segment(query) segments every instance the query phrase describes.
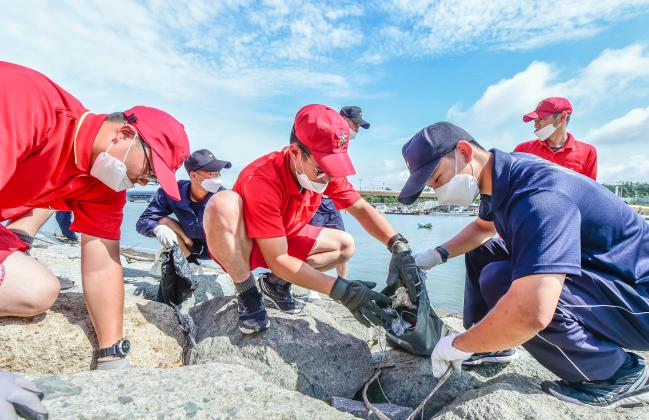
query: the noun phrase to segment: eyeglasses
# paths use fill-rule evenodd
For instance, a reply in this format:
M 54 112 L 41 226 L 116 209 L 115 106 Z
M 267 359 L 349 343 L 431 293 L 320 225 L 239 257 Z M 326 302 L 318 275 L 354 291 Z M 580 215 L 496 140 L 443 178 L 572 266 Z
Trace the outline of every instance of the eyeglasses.
M 315 177 L 318 179 L 321 179 L 327 176 L 328 175 L 324 172 L 320 170 L 315 161 L 311 160 L 311 157 L 312 156 L 304 154 L 307 156 L 307 160 L 311 161 L 312 164 L 316 175 Z
M 153 171 L 153 167 L 149 158 L 150 149 L 146 143 L 140 137 L 140 140 L 145 156 L 147 164 L 147 173 L 137 178 L 146 180 L 149 183 L 159 183 L 158 179 Z

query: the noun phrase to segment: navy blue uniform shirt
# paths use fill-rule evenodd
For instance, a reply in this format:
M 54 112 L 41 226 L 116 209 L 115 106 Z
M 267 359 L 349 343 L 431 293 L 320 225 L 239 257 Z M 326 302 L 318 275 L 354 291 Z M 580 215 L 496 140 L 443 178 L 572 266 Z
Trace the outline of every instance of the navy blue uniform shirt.
M 526 153 L 506 153 L 492 148 L 494 156 L 492 196 L 482 195 L 479 218 L 494 221 L 498 233 L 505 242 L 510 253 L 513 267 L 512 279 L 534 274 L 551 273 L 580 275 L 582 269 L 609 273 L 629 284 L 649 283 L 649 225 L 625 203 L 604 187 L 586 176 Z
M 190 195 L 191 181 L 187 180 L 177 180 L 181 199 L 179 201 L 175 201 L 168 197 L 161 187 L 159 188 L 150 204 L 141 215 L 136 225 L 137 232 L 148 237 L 154 236 L 152 232 L 153 228 L 158 225 L 158 221 L 163 217 L 173 214 L 181 226 L 186 235 L 193 240 L 206 241 L 205 234 L 203 228 L 203 216 L 205 207 L 209 199 L 214 194 L 208 193 L 204 200 L 197 202 L 191 200 Z M 222 186 L 218 191 L 225 190 Z

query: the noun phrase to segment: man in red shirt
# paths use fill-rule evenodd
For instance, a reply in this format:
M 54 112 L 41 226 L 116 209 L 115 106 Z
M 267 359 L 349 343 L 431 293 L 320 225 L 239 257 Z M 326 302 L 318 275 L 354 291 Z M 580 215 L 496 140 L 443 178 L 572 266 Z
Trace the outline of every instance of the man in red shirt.
M 597 155 L 595 146 L 575 140 L 574 136 L 566 130 L 572 111 L 572 106 L 567 99 L 559 97 L 551 97 L 543 100 L 539 103 L 535 110 L 523 116 L 523 122 L 534 121 L 536 139 L 519 144 L 513 151 L 530 153 L 575 171 L 596 180 L 597 170 Z
M 412 262 L 412 268 L 416 269 L 408 248 L 406 252 L 399 252 L 407 247 L 405 239 L 394 231 L 386 219 L 358 194 L 345 177 L 356 173 L 347 152 L 350 136 L 350 127 L 341 115 L 329 107 L 315 104 L 303 107 L 296 115 L 289 146 L 255 160 L 240 173 L 232 191 L 224 191 L 212 197 L 205 211 L 204 222 L 209 250 L 213 256 L 234 280 L 239 306 L 239 329 L 246 334 L 262 331 L 268 328 L 269 321 L 261 295 L 250 270 L 265 266 L 288 283 L 276 284 L 265 283 L 267 276 L 262 276 L 260 286 L 264 295 L 282 302 L 279 308 L 289 312 L 296 306 L 289 292 L 291 283 L 326 294 L 345 305 L 360 322 L 369 326 L 368 321 L 379 323 L 390 318 L 377 304 L 390 302 L 385 296 L 370 289 L 375 286 L 369 282 L 351 281 L 321 273 L 349 260 L 354 251 L 354 241 L 350 234 L 340 230 L 313 226 L 309 223 L 320 204 L 323 193 L 331 198 L 337 208 L 344 209 L 359 221 L 365 230 L 388 247 L 397 263 Z M 394 266 L 405 267 L 406 263 Z
M 98 339 L 99 349 L 98 369 L 130 367 L 125 357 L 131 344 L 123 336 L 123 278 L 119 255 L 120 230 L 127 189 L 138 183 L 142 185 L 157 179 L 170 197 L 179 198 L 175 172 L 189 153 L 188 140 L 183 126 L 170 115 L 158 109 L 141 106 L 108 115 L 91 113 L 74 97 L 39 72 L 14 64 L 0 61 L 0 169 L 0 221 L 16 219 L 38 208 L 72 211 L 75 219 L 70 229 L 81 233 L 81 269 L 85 302 Z M 53 273 L 35 259 L 23 253 L 28 245 L 0 224 L 0 316 L 30 317 L 46 311 L 58 296 L 59 282 Z

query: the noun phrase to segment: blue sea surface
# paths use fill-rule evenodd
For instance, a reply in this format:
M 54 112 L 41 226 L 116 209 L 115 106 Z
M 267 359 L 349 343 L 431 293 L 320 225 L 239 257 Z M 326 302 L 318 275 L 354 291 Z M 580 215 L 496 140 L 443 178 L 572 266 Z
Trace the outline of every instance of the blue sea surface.
M 387 214 L 385 216 L 396 230 L 406 237 L 414 251 L 422 250 L 442 244 L 472 221 L 475 217 L 442 215 L 424 215 L 420 216 Z M 376 282 L 378 290 L 384 287 L 391 255 L 384 246 L 364 231 L 360 224 L 352 217 L 343 212 L 343 218 L 347 231 L 354 236 L 357 251 L 350 262 L 349 278 Z M 458 257 L 428 271 L 427 285 L 431 302 L 435 306 L 451 312 L 462 312 L 465 270 L 463 257 Z M 158 241 L 154 238 L 145 237 L 137 233 L 135 229 L 136 222 L 148 203 L 140 202 L 127 202 L 124 211 L 124 219 L 122 227 L 122 246 L 131 246 L 156 251 L 159 247 Z M 59 232 L 56 222 L 52 217 L 42 229 L 46 232 Z M 432 229 L 419 228 L 418 223 L 432 223 Z

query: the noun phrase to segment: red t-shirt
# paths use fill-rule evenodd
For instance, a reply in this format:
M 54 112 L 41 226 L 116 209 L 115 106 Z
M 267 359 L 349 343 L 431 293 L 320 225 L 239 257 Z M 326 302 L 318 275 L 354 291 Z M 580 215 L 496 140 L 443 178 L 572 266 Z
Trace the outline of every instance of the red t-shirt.
M 538 139 L 520 143 L 514 150 L 514 152 L 520 152 L 529 153 L 575 171 L 596 180 L 597 170 L 597 153 L 594 146 L 586 143 L 575 140 L 572 134 L 568 132 L 568 138 L 566 143 L 561 149 L 554 151 L 547 145 L 546 141 L 542 141 Z
M 0 221 L 14 218 L 34 208 L 48 208 L 71 211 L 75 214 L 71 230 L 107 239 L 119 240 L 126 192 L 116 192 L 89 174 L 93 143 L 97 133 L 105 119 L 105 115 L 87 114 L 78 128 L 79 121 L 87 110 L 79 101 L 42 74 L 28 68 L 5 62 L 0 62 L 0 173 Z M 74 140 L 77 129 L 76 144 Z
M 297 234 L 312 218 L 319 206 L 323 194 L 329 196 L 333 201 L 336 208 L 343 209 L 352 205 L 361 198 L 360 194 L 355 190 L 345 177 L 332 179 L 322 195 L 309 190 L 301 189 L 295 177 L 290 170 L 288 147 L 280 151 L 273 152 L 254 161 L 243 169 L 232 189 L 242 197 L 247 234 L 249 238 L 256 238 L 291 237 Z

